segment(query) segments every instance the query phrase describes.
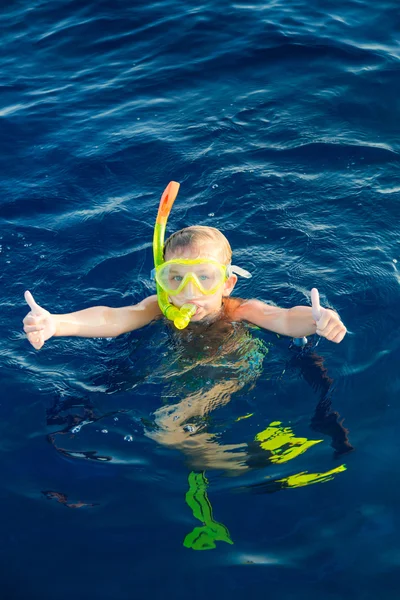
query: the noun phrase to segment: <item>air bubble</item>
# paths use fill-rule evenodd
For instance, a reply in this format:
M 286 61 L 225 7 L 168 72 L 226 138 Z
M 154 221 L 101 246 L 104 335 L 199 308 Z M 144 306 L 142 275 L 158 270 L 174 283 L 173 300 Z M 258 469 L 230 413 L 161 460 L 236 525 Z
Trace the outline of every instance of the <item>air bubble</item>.
M 183 429 L 188 432 L 193 433 L 197 430 L 196 429 L 193 425 L 185 425 Z
M 126 435 L 124 438 L 124 440 L 128 442 L 132 442 L 133 440 L 133 436 L 131 435 Z

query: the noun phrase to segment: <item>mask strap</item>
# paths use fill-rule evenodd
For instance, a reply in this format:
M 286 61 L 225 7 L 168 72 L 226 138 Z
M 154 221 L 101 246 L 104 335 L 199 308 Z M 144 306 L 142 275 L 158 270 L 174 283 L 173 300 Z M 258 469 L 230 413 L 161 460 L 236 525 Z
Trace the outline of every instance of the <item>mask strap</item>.
M 252 277 L 252 274 L 248 271 L 238 266 L 229 264 L 228 266 L 227 264 L 227 276 L 228 278 L 234 273 L 242 277 L 247 278 L 247 279 Z M 156 280 L 156 270 L 157 269 L 153 268 L 150 273 L 150 276 L 152 280 Z
M 233 273 L 237 274 L 238 275 L 247 279 L 252 277 L 251 273 L 248 271 L 238 266 L 234 265 L 228 265 L 228 276 L 229 276 Z

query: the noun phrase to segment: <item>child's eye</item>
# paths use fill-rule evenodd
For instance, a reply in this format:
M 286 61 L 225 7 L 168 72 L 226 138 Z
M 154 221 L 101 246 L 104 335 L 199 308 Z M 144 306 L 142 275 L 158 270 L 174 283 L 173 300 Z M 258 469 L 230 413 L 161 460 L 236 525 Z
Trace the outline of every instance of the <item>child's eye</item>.
M 199 278 L 201 281 L 205 281 L 209 279 L 210 278 L 206 275 L 200 275 Z
M 183 277 L 179 275 L 176 275 L 172 277 L 173 281 L 180 282 L 183 280 Z

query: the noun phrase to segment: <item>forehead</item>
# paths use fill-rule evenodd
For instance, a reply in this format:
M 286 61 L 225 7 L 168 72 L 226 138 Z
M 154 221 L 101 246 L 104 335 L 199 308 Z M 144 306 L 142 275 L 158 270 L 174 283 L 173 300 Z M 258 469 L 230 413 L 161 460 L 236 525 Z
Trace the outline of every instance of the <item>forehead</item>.
M 223 257 L 221 248 L 216 244 L 210 243 L 200 245 L 181 247 L 176 248 L 173 252 L 167 252 L 164 260 L 181 259 L 196 259 L 200 258 L 211 259 L 220 262 L 222 262 Z

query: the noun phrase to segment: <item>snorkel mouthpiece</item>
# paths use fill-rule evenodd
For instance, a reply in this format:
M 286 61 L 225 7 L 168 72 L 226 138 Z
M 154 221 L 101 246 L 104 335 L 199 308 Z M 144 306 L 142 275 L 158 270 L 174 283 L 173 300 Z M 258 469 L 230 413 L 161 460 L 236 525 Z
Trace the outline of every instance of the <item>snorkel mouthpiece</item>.
M 191 317 L 195 314 L 196 310 L 196 306 L 189 304 L 185 304 L 179 309 L 174 306 L 170 304 L 167 308 L 165 313 L 164 313 L 167 318 L 173 321 L 176 328 L 181 330 L 187 327 L 190 321 Z
M 161 198 L 155 226 L 153 240 L 153 250 L 155 267 L 161 265 L 164 261 L 163 251 L 166 226 L 169 215 L 179 190 L 180 184 L 172 180 L 165 189 Z M 167 294 L 157 282 L 157 296 L 159 306 L 165 317 L 174 322 L 174 325 L 179 329 L 185 329 L 198 308 L 194 304 L 185 304 L 179 309 L 170 303 Z

